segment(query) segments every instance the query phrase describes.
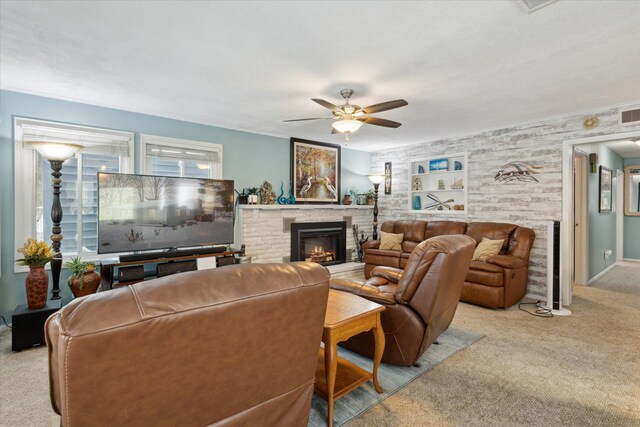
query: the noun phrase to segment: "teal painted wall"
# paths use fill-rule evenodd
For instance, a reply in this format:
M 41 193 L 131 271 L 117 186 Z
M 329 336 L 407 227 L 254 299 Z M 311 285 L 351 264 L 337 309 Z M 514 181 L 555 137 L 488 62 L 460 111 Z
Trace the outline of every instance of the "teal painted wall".
M 588 212 L 589 246 L 588 256 L 589 262 L 588 274 L 590 279 L 616 262 L 616 214 L 614 209 L 611 213 L 599 213 L 599 168 L 597 173 L 588 173 Z M 623 161 L 621 157 L 603 144 L 595 144 L 589 152 L 598 154 L 598 167 L 603 166 L 612 170 L 612 177 L 616 177 L 616 169 L 623 169 Z M 612 201 L 615 205 L 617 184 L 613 178 Z M 604 252 L 607 248 L 613 252 L 608 259 L 604 260 Z M 616 206 L 615 209 L 622 208 Z
M 0 90 L 0 233 L 1 241 L 0 312 L 10 322 L 10 315 L 17 305 L 25 303 L 24 274 L 14 274 L 14 256 L 17 246 L 14 240 L 14 153 L 13 120 L 16 116 L 134 132 L 136 153 L 140 151 L 140 133 L 223 144 L 223 178 L 235 180 L 236 188 L 260 186 L 265 179 L 272 183 L 276 191 L 281 181 L 288 182 L 290 174 L 290 146 L 289 139 L 268 136 L 119 110 Z M 342 190 L 353 186 L 364 189 L 370 187 L 366 174 L 370 173 L 371 154 L 342 147 Z M 66 303 L 72 297 L 66 284 L 67 276 L 63 273 L 61 284 L 62 294 Z
M 624 245 L 623 254 L 624 258 L 640 260 L 640 217 L 636 216 L 624 216 L 624 234 L 623 247 Z M 634 158 L 630 159 L 624 159 L 624 166 L 631 165 L 640 165 L 640 158 Z

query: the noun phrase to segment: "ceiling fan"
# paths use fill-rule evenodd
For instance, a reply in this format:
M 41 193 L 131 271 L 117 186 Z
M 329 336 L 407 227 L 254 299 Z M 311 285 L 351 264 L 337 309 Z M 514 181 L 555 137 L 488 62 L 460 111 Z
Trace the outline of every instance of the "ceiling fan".
M 332 124 L 332 134 L 339 133 L 344 133 L 347 141 L 349 140 L 349 134 L 356 131 L 364 124 L 368 124 L 385 127 L 394 128 L 401 126 L 401 123 L 389 120 L 368 116 L 371 114 L 382 112 L 408 105 L 408 102 L 403 99 L 394 100 L 372 105 L 364 108 L 350 103 L 350 99 L 354 92 L 352 89 L 345 89 L 340 92 L 345 101 L 340 107 L 322 99 L 314 98 L 311 100 L 332 111 L 332 117 L 312 118 L 286 120 L 283 122 L 288 122 L 329 119 L 327 120 L 335 120 Z

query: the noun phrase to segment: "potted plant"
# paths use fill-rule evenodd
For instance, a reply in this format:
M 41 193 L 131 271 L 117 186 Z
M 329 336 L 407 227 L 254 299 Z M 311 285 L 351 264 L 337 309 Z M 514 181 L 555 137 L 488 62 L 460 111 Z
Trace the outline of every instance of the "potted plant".
M 374 203 L 374 191 L 375 190 L 371 189 L 365 193 L 365 195 L 367 202 L 368 205 L 373 205 Z
M 90 262 L 84 262 L 78 257 L 73 257 L 70 261 L 65 263 L 63 266 L 71 272 L 68 283 L 74 297 L 79 297 L 91 294 L 96 292 L 101 280 L 99 275 L 95 271 L 96 267 L 94 263 Z
M 34 239 L 29 238 L 22 248 L 18 248 L 18 252 L 22 254 L 23 258 L 16 260 L 17 263 L 28 266 L 29 270 L 25 280 L 25 285 L 28 309 L 38 309 L 44 307 L 46 304 L 48 289 L 48 274 L 44 269 L 45 265 L 53 259 L 53 252 L 51 247 L 44 241 L 40 242 Z
M 259 189 L 255 187 L 251 187 L 253 188 L 249 188 L 246 190 L 248 193 L 248 204 L 258 204 L 258 193 Z

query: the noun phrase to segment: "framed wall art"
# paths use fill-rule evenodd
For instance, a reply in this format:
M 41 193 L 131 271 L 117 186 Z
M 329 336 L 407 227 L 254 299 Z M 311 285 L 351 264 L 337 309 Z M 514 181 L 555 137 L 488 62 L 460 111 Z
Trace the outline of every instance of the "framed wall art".
M 341 152 L 340 146 L 331 144 L 300 139 L 291 138 L 291 179 L 296 203 L 339 203 L 340 185 L 340 178 Z
M 391 194 L 392 178 L 392 163 L 390 162 L 385 162 L 384 172 L 385 176 L 385 179 L 384 194 Z
M 612 210 L 612 170 L 603 166 L 600 166 L 599 183 L 599 213 L 610 213 Z

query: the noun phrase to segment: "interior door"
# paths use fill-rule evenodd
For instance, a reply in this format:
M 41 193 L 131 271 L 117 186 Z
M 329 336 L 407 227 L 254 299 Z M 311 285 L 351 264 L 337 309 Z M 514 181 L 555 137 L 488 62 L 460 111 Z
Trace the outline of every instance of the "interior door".
M 574 284 L 583 285 L 587 285 L 588 271 L 587 255 L 588 253 L 588 216 L 587 203 L 588 185 L 587 181 L 588 165 L 587 154 L 575 149 L 574 162 L 574 264 Z

